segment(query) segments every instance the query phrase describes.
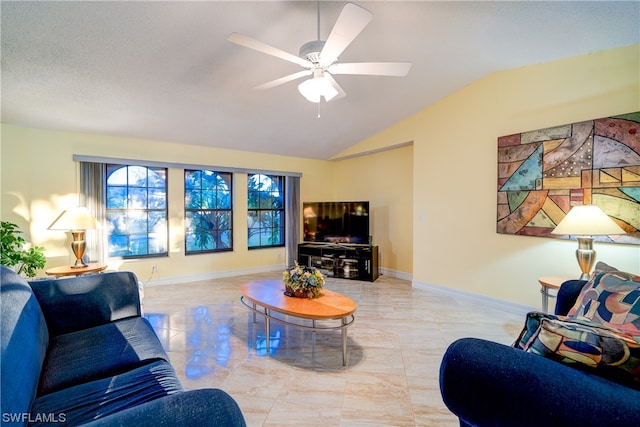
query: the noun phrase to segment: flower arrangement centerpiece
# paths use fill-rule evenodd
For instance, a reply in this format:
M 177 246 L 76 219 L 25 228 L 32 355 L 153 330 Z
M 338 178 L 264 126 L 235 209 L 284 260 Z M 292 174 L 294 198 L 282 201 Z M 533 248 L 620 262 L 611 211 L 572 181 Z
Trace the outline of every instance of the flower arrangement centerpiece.
M 301 267 L 296 261 L 294 266 L 288 269 L 283 272 L 283 280 L 285 284 L 285 295 L 303 298 L 314 298 L 318 296 L 324 285 L 325 280 L 324 277 L 320 271 L 314 267 L 302 266 Z

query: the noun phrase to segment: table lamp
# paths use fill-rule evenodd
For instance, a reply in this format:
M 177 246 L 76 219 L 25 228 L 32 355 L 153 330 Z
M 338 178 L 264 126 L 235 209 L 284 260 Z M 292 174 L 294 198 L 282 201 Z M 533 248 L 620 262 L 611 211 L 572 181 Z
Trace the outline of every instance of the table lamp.
M 552 234 L 576 236 L 579 246 L 576 252 L 576 257 L 582 273 L 580 280 L 588 280 L 596 258 L 596 253 L 593 248 L 594 236 L 601 235 L 614 235 L 625 234 L 625 231 L 597 206 L 593 205 L 581 205 L 573 207 L 552 232 Z
M 71 247 L 76 259 L 75 264 L 70 267 L 77 268 L 86 267 L 87 265 L 83 260 L 84 253 L 86 248 L 85 235 L 85 230 L 90 229 L 95 229 L 97 222 L 95 218 L 86 207 L 75 207 L 62 212 L 48 228 L 50 230 L 57 230 L 70 231 L 72 235 L 72 240 Z

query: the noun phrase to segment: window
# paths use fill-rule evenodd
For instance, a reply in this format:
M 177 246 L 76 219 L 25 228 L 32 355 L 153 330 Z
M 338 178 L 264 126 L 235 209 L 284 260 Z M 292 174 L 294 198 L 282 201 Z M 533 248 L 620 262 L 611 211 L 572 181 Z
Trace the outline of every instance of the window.
M 128 166 L 108 164 L 106 170 L 106 210 L 108 229 L 108 252 L 111 257 L 119 256 L 123 258 L 167 255 L 168 244 L 167 239 L 167 187 L 166 183 L 167 169 L 139 166 Z
M 187 254 L 232 250 L 232 187 L 231 183 L 232 177 L 231 173 L 223 173 L 206 170 L 185 170 L 184 184 L 185 188 L 185 250 Z
M 281 246 L 285 245 L 284 233 L 285 225 L 284 214 L 284 177 L 260 174 L 248 174 L 248 249 Z

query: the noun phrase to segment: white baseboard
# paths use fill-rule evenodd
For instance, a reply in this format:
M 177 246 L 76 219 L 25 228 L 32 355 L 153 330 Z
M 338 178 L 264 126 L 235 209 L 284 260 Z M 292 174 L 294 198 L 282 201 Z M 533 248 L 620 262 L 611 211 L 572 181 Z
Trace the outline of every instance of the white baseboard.
M 472 302 L 478 302 L 509 313 L 525 315 L 529 312 L 534 311 L 539 311 L 539 308 L 483 295 L 470 292 L 458 289 L 427 283 L 416 281 L 412 281 L 412 287 L 424 290 L 431 292 L 438 293 L 461 300 Z
M 380 266 L 379 270 L 379 274 L 404 280 L 411 281 L 412 279 L 412 274 L 399 271 L 386 268 Z

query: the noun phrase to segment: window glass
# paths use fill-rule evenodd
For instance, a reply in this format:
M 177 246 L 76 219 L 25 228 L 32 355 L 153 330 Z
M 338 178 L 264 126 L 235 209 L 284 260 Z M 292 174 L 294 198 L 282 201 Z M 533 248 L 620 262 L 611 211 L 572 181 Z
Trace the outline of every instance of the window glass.
M 284 246 L 285 241 L 284 234 L 284 177 L 260 174 L 248 174 L 248 249 L 267 247 Z
M 167 203 L 166 168 L 155 168 L 140 166 L 126 166 L 109 164 L 107 168 L 106 175 L 106 212 L 108 228 L 108 252 L 110 257 L 138 257 L 167 255 L 168 242 Z
M 185 170 L 185 250 L 187 254 L 220 251 L 228 251 L 233 249 L 232 220 L 232 174 L 205 170 Z

